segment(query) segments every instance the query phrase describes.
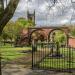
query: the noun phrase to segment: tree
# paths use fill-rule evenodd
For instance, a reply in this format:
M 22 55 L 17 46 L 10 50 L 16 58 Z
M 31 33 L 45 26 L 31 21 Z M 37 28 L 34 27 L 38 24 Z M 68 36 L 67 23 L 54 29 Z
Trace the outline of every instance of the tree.
M 55 33 L 54 37 L 54 41 L 57 42 L 59 42 L 59 44 L 65 44 L 67 39 L 66 40 L 66 36 L 64 32 L 58 30 L 53 33 Z
M 15 22 L 11 21 L 9 21 L 6 25 L 3 30 L 2 35 L 5 35 L 6 32 L 8 38 L 6 39 L 12 41 L 13 39 L 13 42 L 16 38 L 18 34 L 19 35 L 22 28 L 23 27 Z
M 20 18 L 16 21 L 17 24 L 22 26 L 24 28 L 33 27 L 34 25 L 32 21 L 30 20 L 25 19 L 25 18 L 22 17 Z
M 7 33 L 3 31 L 2 33 L 2 37 L 4 45 L 5 45 L 5 40 L 6 42 L 8 38 L 8 34 Z
M 32 21 L 30 20 L 24 19 L 26 18 L 20 17 L 22 18 L 17 18 L 19 19 L 15 22 L 16 28 L 15 27 L 16 31 L 16 35 L 17 33 L 19 37 L 19 34 L 21 37 L 20 33 L 21 34 L 23 30 L 28 30 L 28 27 L 33 27 L 34 25 Z
M 14 13 L 16 8 L 17 8 L 17 6 L 20 0 L 10 0 L 9 4 L 7 6 L 4 11 L 0 14 L 0 36 L 2 32 L 2 31 L 5 26 L 13 16 Z M 1 8 L 2 10 L 2 3 L 1 2 L 4 0 L 0 0 L 0 6 L 1 6 L 0 9 L 2 12 Z
M 16 30 L 16 34 L 19 34 L 15 36 L 17 36 L 15 41 L 15 45 L 24 45 L 26 41 L 27 42 L 28 42 L 28 38 L 26 38 L 26 40 L 25 37 L 25 36 L 29 35 L 27 34 L 28 32 L 28 27 L 33 27 L 34 25 L 34 23 L 30 20 L 28 20 L 22 17 L 18 18 L 18 19 L 15 23 L 15 24 L 17 28 L 15 28 Z M 22 39 L 25 39 L 25 40 L 23 42 Z M 20 43 L 19 44 L 19 42 L 20 42 Z M 26 44 L 27 44 L 27 43 L 26 42 Z
M 9 4 L 8 5 L 5 9 L 6 10 L 3 10 L 4 6 L 3 8 L 3 0 L 0 0 L 0 37 L 2 33 L 2 31 L 5 26 L 9 21 L 12 17 L 18 4 L 20 0 L 10 0 Z M 1 68 L 0 70 L 0 75 L 1 75 Z M 0 68 L 1 66 L 1 61 L 0 63 Z M 1 56 L 0 58 L 1 60 Z
M 20 18 L 15 22 L 14 22 L 11 20 L 7 23 L 2 32 L 2 37 L 4 41 L 10 41 L 12 43 L 13 41 L 14 43 L 18 36 L 19 38 L 21 36 L 21 32 L 24 30 L 26 30 L 26 28 L 30 27 L 28 26 L 33 26 L 33 25 L 32 21 L 27 20 L 24 18 Z M 4 38 L 4 36 L 5 36 L 5 37 Z
M 70 31 L 70 35 L 74 37 L 75 37 L 75 25 L 70 25 L 72 26 L 69 26 Z
M 6 38 L 12 41 L 14 39 L 15 35 L 14 33 L 16 32 L 14 32 L 15 28 L 15 23 L 13 21 L 9 21 L 6 25 L 3 30 L 2 35 L 5 33 L 6 33 L 8 38 Z M 3 32 L 4 32 L 4 33 L 3 34 Z
M 0 0 L 0 15 L 3 13 L 4 9 L 4 7 L 3 0 Z

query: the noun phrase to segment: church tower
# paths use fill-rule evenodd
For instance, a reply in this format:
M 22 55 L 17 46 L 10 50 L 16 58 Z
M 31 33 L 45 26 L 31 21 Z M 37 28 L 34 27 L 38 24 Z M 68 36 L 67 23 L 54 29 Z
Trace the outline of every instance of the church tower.
M 27 19 L 32 21 L 34 24 L 35 26 L 35 9 L 33 13 L 29 13 L 31 12 L 27 11 Z

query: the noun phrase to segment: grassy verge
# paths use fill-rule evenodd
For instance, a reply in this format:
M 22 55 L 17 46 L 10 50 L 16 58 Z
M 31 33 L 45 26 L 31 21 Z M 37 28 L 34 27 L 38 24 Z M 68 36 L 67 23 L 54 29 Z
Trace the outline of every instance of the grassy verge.
M 27 50 L 31 50 L 31 47 L 15 47 L 7 45 L 0 47 L 1 52 L 0 50 L 1 53 L 1 57 L 2 59 L 1 60 L 3 61 L 7 61 L 16 59 L 27 55 L 26 53 L 22 53 L 19 51 L 22 51 L 25 50 L 23 51 Z

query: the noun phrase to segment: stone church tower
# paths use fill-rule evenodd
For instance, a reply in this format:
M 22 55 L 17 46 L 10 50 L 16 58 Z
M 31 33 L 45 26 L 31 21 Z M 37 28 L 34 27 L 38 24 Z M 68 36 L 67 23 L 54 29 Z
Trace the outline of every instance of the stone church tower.
M 34 24 L 35 26 L 35 9 L 33 13 L 29 13 L 31 12 L 27 11 L 27 18 L 28 20 L 32 20 L 32 21 Z

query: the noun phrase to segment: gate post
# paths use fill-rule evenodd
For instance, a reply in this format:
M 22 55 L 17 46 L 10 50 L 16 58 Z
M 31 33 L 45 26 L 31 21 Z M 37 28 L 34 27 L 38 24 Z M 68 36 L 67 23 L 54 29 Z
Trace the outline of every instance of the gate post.
M 32 70 L 34 68 L 35 62 L 35 58 L 34 60 L 35 56 L 34 53 L 35 55 L 35 51 L 37 51 L 37 45 L 33 39 L 32 46 Z
M 37 51 L 37 45 L 34 39 L 32 43 L 32 48 L 33 52 Z
M 33 70 L 34 61 L 33 63 L 34 59 L 33 60 L 34 54 L 33 56 L 34 46 L 33 48 L 34 44 L 32 42 L 32 68 Z
M 71 73 L 71 59 L 72 61 L 71 56 L 71 47 L 69 45 L 69 73 Z

